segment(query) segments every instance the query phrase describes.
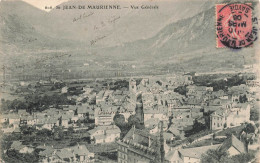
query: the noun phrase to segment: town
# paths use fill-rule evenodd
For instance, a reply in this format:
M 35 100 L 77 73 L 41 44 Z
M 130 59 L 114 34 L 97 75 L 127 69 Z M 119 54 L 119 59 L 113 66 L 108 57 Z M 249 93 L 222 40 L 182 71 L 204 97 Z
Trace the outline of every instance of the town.
M 259 125 L 259 83 L 254 74 L 247 73 L 207 74 L 201 74 L 194 72 L 163 75 L 109 78 L 105 79 L 100 78 L 84 80 L 68 80 L 64 81 L 52 78 L 47 80 L 23 81 L 2 84 L 1 89 L 2 94 L 1 99 L 1 162 L 107 162 L 130 163 L 190 163 L 229 162 L 233 163 L 256 162 L 258 149 Z

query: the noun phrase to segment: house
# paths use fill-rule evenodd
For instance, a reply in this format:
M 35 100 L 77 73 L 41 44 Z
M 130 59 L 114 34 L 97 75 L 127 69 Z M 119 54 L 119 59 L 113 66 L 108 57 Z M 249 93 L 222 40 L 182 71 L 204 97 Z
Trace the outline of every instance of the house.
M 68 128 L 69 126 L 69 124 L 72 118 L 72 115 L 70 114 L 63 114 L 61 117 L 61 126 L 65 127 L 63 128 Z
M 27 116 L 20 116 L 20 125 L 27 125 Z
M 172 133 L 175 137 L 178 136 L 182 139 L 186 138 L 185 137 L 185 131 L 184 127 L 174 125 L 173 123 L 168 129 L 167 132 Z
M 137 162 L 143 163 L 154 162 L 161 162 L 161 158 L 163 157 L 164 152 L 162 152 L 164 149 L 164 141 L 163 143 L 161 138 L 162 134 L 158 134 L 158 136 L 153 135 L 144 130 L 137 129 L 134 127 L 129 130 L 129 131 L 126 135 L 122 140 L 117 141 L 118 147 L 117 151 L 118 153 L 118 163 L 127 162 L 132 162 L 130 163 Z M 161 122 L 159 126 L 162 126 Z
M 27 125 L 31 125 L 32 126 L 36 124 L 37 122 L 37 117 L 35 116 L 27 116 Z
M 240 155 L 238 154 L 246 153 L 246 149 L 244 143 L 239 140 L 234 135 L 230 135 L 232 136 L 230 137 L 224 141 L 224 143 L 220 146 L 218 150 L 228 152 L 229 154 L 229 156 Z
M 95 111 L 95 125 L 99 126 L 100 125 L 111 125 L 113 122 L 113 118 L 115 115 L 117 111 L 117 107 L 115 107 L 111 105 L 104 104 L 103 106 L 102 104 L 102 108 L 96 108 Z
M 173 108 L 172 111 L 172 117 L 173 117 L 172 121 L 175 126 L 185 127 L 187 126 L 191 126 L 193 125 L 193 121 L 194 119 L 192 115 L 193 115 L 192 112 L 193 109 L 192 109 L 188 107 L 179 107 L 177 108 Z
M 12 113 L 12 114 L 7 115 L 9 116 L 9 124 L 18 124 L 16 123 L 20 124 L 20 116 L 17 114 Z
M 93 90 L 93 88 L 90 88 L 86 86 L 87 87 L 83 87 L 84 94 L 91 94 L 91 93 Z
M 19 152 L 20 153 L 32 153 L 34 150 L 35 149 L 29 146 L 22 145 L 22 142 L 18 141 L 13 141 L 12 145 L 11 145 L 10 149 L 13 149 Z
M 95 120 L 95 113 L 94 109 L 89 109 L 89 113 L 88 111 L 89 117 L 88 118 L 92 120 Z
M 78 116 L 79 118 L 82 117 L 87 117 L 87 115 L 90 109 L 88 105 L 80 105 L 82 106 L 78 106 L 77 109 Z
M 144 109 L 144 121 L 146 121 L 152 118 L 158 118 L 160 120 L 168 120 L 168 118 L 166 114 L 167 114 L 167 110 L 165 113 L 159 109 L 155 109 L 151 108 L 149 109 Z
M 22 116 L 27 116 L 31 114 L 27 113 L 25 109 L 19 109 L 17 114 L 21 117 Z
M 113 122 L 113 117 L 115 116 L 108 113 L 107 114 L 105 113 L 101 114 L 98 114 L 95 118 L 95 125 L 99 126 L 102 125 L 111 125 Z
M 40 161 L 44 163 L 47 162 L 55 162 L 56 158 L 55 157 L 55 152 L 56 152 L 52 147 L 48 146 L 44 146 L 39 148 L 37 146 L 37 148 L 41 150 L 43 150 L 39 152 L 39 160 L 42 160 Z
M 49 130 L 53 130 L 51 129 L 55 126 L 59 126 L 59 119 L 54 117 L 52 118 L 47 118 L 46 120 L 46 118 L 42 120 L 42 125 L 43 123 L 42 128 L 44 128 Z
M 77 110 L 77 107 L 74 105 L 67 105 L 69 106 L 64 106 L 63 109 L 63 111 L 66 111 L 71 112 L 75 114 L 76 114 Z
M 103 90 L 99 92 L 96 96 L 96 104 L 100 104 L 98 103 L 103 102 L 106 100 L 102 97 L 104 97 L 105 90 L 104 92 Z
M 121 130 L 115 125 L 111 125 L 109 126 L 99 126 L 93 129 L 88 131 L 89 135 L 90 133 L 90 138 L 96 142 L 94 143 L 106 143 L 113 142 L 118 138 L 120 137 Z
M 61 93 L 63 93 L 63 94 L 68 92 L 68 87 L 66 86 L 62 88 L 61 89 Z
M 208 150 L 212 149 L 216 149 L 221 145 L 209 145 L 211 146 L 206 146 L 191 148 L 180 149 L 172 150 L 167 153 L 166 152 L 165 158 L 166 162 L 169 163 L 200 163 L 200 161 L 202 154 L 205 154 Z
M 161 120 L 157 118 L 151 118 L 144 122 L 145 126 L 149 131 L 150 134 L 155 134 L 159 132 L 159 123 Z M 168 121 L 165 120 L 163 124 L 163 131 L 166 131 L 168 127 Z
M 75 162 L 76 158 L 76 157 L 73 153 L 73 152 L 67 149 L 59 149 L 61 150 L 57 150 L 56 154 L 55 152 L 56 156 L 57 162 Z
M 221 108 L 217 110 L 210 115 L 210 126 L 212 130 L 222 129 L 228 127 L 241 125 L 242 123 L 249 122 L 250 120 L 250 105 L 246 103 L 242 104 L 233 105 L 232 108 Z
M 188 91 L 187 93 L 188 97 L 190 95 L 203 95 L 207 93 L 208 92 L 214 91 L 213 90 L 213 88 L 212 87 L 200 86 L 191 85 L 187 87 Z
M 79 145 L 78 143 L 78 145 L 71 147 L 67 150 L 69 150 L 74 154 L 76 158 L 75 161 L 78 162 L 87 162 L 94 158 L 94 153 L 90 152 L 86 147 L 85 145 Z
M 0 120 L 1 123 L 8 123 L 9 119 L 9 118 L 8 114 L 1 114 L 0 117 L 1 117 Z

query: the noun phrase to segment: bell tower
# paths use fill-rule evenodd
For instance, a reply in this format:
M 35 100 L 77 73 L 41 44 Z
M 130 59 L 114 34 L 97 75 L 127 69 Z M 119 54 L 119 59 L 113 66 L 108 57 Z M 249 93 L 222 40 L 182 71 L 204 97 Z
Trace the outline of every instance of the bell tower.
M 129 82 L 129 92 L 135 94 L 137 92 L 137 88 L 136 84 L 137 84 L 135 80 L 132 78 L 131 78 Z
M 144 118 L 143 105 L 142 98 L 142 94 L 141 93 L 137 95 L 136 102 L 136 107 L 135 112 L 136 118 L 137 116 L 140 120 L 140 124 L 143 125 L 144 125 Z

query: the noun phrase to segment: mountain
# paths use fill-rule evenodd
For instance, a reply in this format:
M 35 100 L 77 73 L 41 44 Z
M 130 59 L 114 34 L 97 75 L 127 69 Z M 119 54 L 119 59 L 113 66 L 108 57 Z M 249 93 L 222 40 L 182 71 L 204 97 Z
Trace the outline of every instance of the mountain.
M 59 31 L 53 32 L 58 36 L 65 39 L 70 39 L 80 41 L 90 45 L 90 41 L 103 36 L 107 36 L 95 44 L 101 47 L 120 45 L 124 43 L 131 42 L 141 39 L 146 39 L 151 37 L 154 35 L 167 25 L 173 22 L 196 15 L 203 10 L 213 6 L 213 2 L 203 1 L 190 3 L 189 1 L 177 1 L 174 3 L 168 1 L 156 2 L 150 2 L 140 1 L 132 2 L 120 1 L 111 3 L 111 1 L 104 1 L 101 0 L 89 1 L 76 0 L 65 2 L 59 5 L 61 9 L 52 9 L 49 14 L 53 17 L 58 19 L 54 22 L 59 26 Z M 75 6 L 79 5 L 83 6 L 94 5 L 98 5 L 96 4 L 107 5 L 116 4 L 121 6 L 122 10 L 97 10 L 93 9 L 77 10 L 62 10 L 63 6 Z M 144 6 L 147 5 L 156 5 L 160 8 L 157 10 L 131 9 L 131 6 Z M 127 10 L 123 8 L 127 6 Z M 77 19 L 77 22 L 72 20 Z M 80 15 L 83 17 L 79 19 Z
M 129 43 L 126 43 L 120 46 L 108 48 L 98 49 L 94 50 L 93 52 L 101 55 L 114 56 L 113 59 L 118 60 L 139 60 L 141 64 L 144 61 L 149 61 L 168 66 L 176 64 L 180 64 L 188 70 L 195 70 L 201 71 L 222 68 L 241 68 L 245 62 L 252 63 L 254 59 L 254 49 L 250 48 L 238 50 L 234 50 L 226 48 L 220 49 L 216 49 L 215 20 L 215 8 L 213 7 L 192 17 L 180 20 L 172 23 L 166 26 L 155 35 L 148 39 L 143 39 Z
M 249 64 L 254 62 L 254 48 L 247 48 L 238 50 L 234 50 L 226 48 L 220 49 L 216 49 L 215 20 L 215 11 L 214 2 L 202 1 L 204 3 L 191 3 L 179 1 L 175 3 L 160 3 L 160 7 L 166 7 L 165 10 L 123 10 L 110 11 L 98 10 L 86 10 L 82 11 L 78 10 L 53 10 L 49 12 L 45 12 L 21 1 L 0 1 L 0 31 L 1 61 L 10 66 L 25 65 L 34 65 L 28 67 L 30 74 L 43 73 L 40 71 L 54 71 L 58 69 L 62 72 L 67 71 L 74 73 L 88 71 L 125 71 L 142 72 L 151 71 L 166 72 L 167 70 L 174 71 L 212 71 L 220 69 L 236 69 L 240 68 L 245 64 Z M 87 1 L 68 1 L 59 6 L 77 4 L 81 4 Z M 121 2 L 120 6 L 132 6 L 125 2 Z M 72 57 L 67 57 L 59 58 L 65 53 Z M 28 70 L 24 70 L 18 73 L 26 73 Z M 92 40 L 96 40 L 95 44 L 91 45 Z M 135 5 L 142 5 L 142 1 Z M 46 57 L 41 63 L 38 61 Z M 171 7 L 164 6 L 175 4 Z
M 0 47 L 1 63 L 6 65 L 10 65 L 10 67 L 16 64 L 19 65 L 23 65 L 30 64 L 31 61 L 42 58 L 43 57 L 50 56 L 58 52 L 66 51 L 73 47 L 78 46 L 76 45 L 80 44 L 70 40 L 62 39 L 58 37 L 53 37 L 51 33 L 51 29 L 53 29 L 55 19 L 51 15 L 28 4 L 24 2 L 20 1 L 0 1 Z M 30 58 L 30 60 L 27 59 Z

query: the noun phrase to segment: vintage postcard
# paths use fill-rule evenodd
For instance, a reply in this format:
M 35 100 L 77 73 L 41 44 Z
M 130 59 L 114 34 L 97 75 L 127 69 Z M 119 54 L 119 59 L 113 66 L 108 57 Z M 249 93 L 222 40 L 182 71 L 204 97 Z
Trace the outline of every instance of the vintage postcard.
M 259 76 L 259 34 L 260 24 L 259 1 L 254 0 L 90 0 L 0 0 L 0 163 L 7 163 L 175 163 L 259 163 L 259 116 L 260 102 L 259 89 L 260 85 Z

